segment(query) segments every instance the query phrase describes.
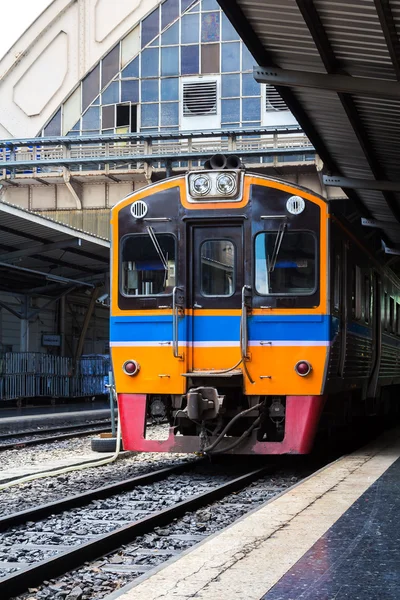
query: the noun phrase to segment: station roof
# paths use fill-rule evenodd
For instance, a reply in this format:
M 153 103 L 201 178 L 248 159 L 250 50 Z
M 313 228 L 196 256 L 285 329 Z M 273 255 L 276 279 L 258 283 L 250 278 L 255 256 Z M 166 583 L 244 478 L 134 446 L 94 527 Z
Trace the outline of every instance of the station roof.
M 104 281 L 109 269 L 110 242 L 106 240 L 4 202 L 0 202 L 0 291 L 25 294 L 57 296 L 67 290 L 80 289 L 90 289 Z
M 400 82 L 400 43 L 398 35 L 400 28 L 400 0 L 394 0 L 239 0 L 217 0 L 248 47 L 259 67 L 254 70 L 255 79 L 275 86 L 316 149 L 324 164 L 324 182 L 342 187 L 356 203 L 364 217 L 376 220 L 383 238 L 394 246 L 400 244 Z

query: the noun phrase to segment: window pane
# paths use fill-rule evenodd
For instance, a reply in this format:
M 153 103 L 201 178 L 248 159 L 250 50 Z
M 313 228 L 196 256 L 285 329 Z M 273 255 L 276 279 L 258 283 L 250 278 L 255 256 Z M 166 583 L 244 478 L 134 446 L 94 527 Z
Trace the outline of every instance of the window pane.
M 221 100 L 222 115 L 221 119 L 223 123 L 228 123 L 233 122 L 240 121 L 240 99 L 235 99 L 233 100 Z
M 212 12 L 210 13 L 203 13 L 201 16 L 201 42 L 215 42 L 220 40 L 220 12 Z
M 100 90 L 100 66 L 98 65 L 82 80 L 82 111 L 86 109 L 90 105 L 93 100 L 98 94 Z
M 179 100 L 179 80 L 176 78 L 161 79 L 161 100 L 167 101 L 170 100 Z
M 111 105 L 107 106 L 103 106 L 102 109 L 102 127 L 103 129 L 110 128 L 114 128 L 115 124 L 115 107 L 114 105 Z
M 163 76 L 174 75 L 179 75 L 179 49 L 176 45 L 176 47 L 167 47 L 161 49 L 161 73 Z
M 162 294 L 171 294 L 175 284 L 175 274 L 176 270 L 175 257 L 175 238 L 169 234 L 155 234 L 161 253 L 156 247 L 150 236 L 134 235 L 125 238 L 122 245 L 122 292 L 126 295 L 132 296 L 145 295 L 150 296 Z
M 162 5 L 161 24 L 161 28 L 163 29 L 169 24 L 176 19 L 179 15 L 179 0 L 168 0 Z
M 315 290 L 316 272 L 315 239 L 311 233 L 303 232 L 284 232 L 278 253 L 276 255 L 276 245 L 278 232 L 269 232 L 256 235 L 255 244 L 256 280 L 255 284 L 257 292 L 262 295 L 275 294 L 282 295 L 291 294 L 295 295 L 302 294 L 310 294 Z
M 119 66 L 120 58 L 119 60 L 120 52 L 120 48 L 119 44 L 108 53 L 102 61 L 102 78 L 101 85 L 102 89 L 118 72 L 119 70 Z
M 173 25 L 167 29 L 167 31 L 162 34 L 161 39 L 161 45 L 167 45 L 178 44 L 179 42 L 179 24 L 178 22 Z
M 219 10 L 220 8 L 219 4 L 218 4 L 217 0 L 202 0 L 202 4 L 201 8 L 203 11 L 208 10 Z
M 199 45 L 191 45 L 189 46 L 181 46 L 181 75 L 194 74 L 199 74 Z
M 99 107 L 90 107 L 82 117 L 82 130 L 89 130 L 100 129 L 100 114 Z
M 142 21 L 142 32 L 141 41 L 142 49 L 145 46 L 159 34 L 159 8 L 155 9 L 149 16 Z
M 142 127 L 149 127 L 158 126 L 159 122 L 158 116 L 159 110 L 159 104 L 143 104 L 141 107 L 141 116 L 142 114 L 141 123 Z
M 149 48 L 142 51 L 141 56 L 141 71 L 142 77 L 159 77 L 159 48 Z
M 226 16 L 226 15 L 222 13 L 222 40 L 225 41 L 230 41 L 239 40 L 239 36 L 238 34 L 229 20 Z
M 254 78 L 252 73 L 243 73 L 242 76 L 242 96 L 260 96 L 261 92 L 261 86 Z
M 242 98 L 242 121 L 252 121 L 259 120 L 261 116 L 261 102 L 259 97 L 255 98 Z
M 231 296 L 234 292 L 234 280 L 235 252 L 233 243 L 227 240 L 211 240 L 203 242 L 201 246 L 201 293 L 206 296 Z
M 222 75 L 222 97 L 233 97 L 240 96 L 240 74 L 230 74 L 228 75 Z
M 222 72 L 236 71 L 240 71 L 240 42 L 231 42 L 222 44 Z
M 192 3 L 193 5 L 193 0 L 181 0 L 181 10 L 182 12 L 186 10 Z M 195 10 L 199 11 L 198 4 L 195 8 Z
M 120 100 L 119 86 L 119 82 L 112 82 L 106 89 L 103 93 L 102 96 L 102 104 L 107 104 L 118 103 Z
M 149 79 L 149 80 L 142 80 L 141 101 L 144 102 L 157 102 L 159 99 L 159 79 L 154 80 Z
M 177 126 L 179 123 L 179 103 L 172 102 L 174 103 L 165 103 L 161 104 L 161 126 Z
M 220 44 L 208 44 L 206 45 L 202 45 L 201 50 L 202 53 L 201 58 L 201 71 L 203 74 L 208 73 L 219 73 L 220 69 L 219 65 L 220 61 Z
M 253 67 L 257 64 L 255 60 L 247 48 L 243 43 L 241 43 L 242 51 L 242 71 L 253 70 Z
M 48 124 L 44 129 L 44 135 L 47 136 L 60 136 L 61 134 L 61 110 L 60 108 Z
M 127 67 L 123 70 L 121 74 L 122 78 L 134 77 L 138 78 L 139 76 L 139 57 L 136 57 L 131 63 L 127 65 Z
M 138 80 L 129 80 L 125 81 L 121 81 L 121 102 L 132 102 L 134 103 L 139 102 L 139 84 Z
M 192 43 L 199 43 L 199 14 L 188 14 L 183 16 L 181 20 L 181 44 Z

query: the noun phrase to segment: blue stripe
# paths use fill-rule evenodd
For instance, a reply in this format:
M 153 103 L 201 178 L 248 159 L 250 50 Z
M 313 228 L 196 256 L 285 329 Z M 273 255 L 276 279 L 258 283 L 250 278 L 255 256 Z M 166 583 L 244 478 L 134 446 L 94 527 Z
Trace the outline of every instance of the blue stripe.
M 249 341 L 255 340 L 282 341 L 330 341 L 330 317 L 326 315 L 256 315 L 249 317 L 248 322 Z M 110 342 L 116 342 L 133 341 L 137 342 L 172 341 L 172 315 L 159 316 L 110 317 Z M 240 333 L 240 316 L 187 316 L 179 320 L 179 339 L 186 341 L 206 342 L 211 341 L 238 341 Z

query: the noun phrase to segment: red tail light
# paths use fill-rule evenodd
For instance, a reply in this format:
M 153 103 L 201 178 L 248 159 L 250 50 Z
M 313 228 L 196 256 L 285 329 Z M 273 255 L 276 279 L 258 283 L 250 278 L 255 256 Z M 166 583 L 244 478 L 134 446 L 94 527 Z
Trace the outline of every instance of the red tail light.
M 307 361 L 302 360 L 304 361 L 299 361 L 294 367 L 296 372 L 299 376 L 304 377 L 308 376 L 311 372 L 312 368 L 311 364 Z
M 132 376 L 136 375 L 139 371 L 140 370 L 140 366 L 137 362 L 133 360 L 129 360 L 124 363 L 122 368 L 125 374 Z

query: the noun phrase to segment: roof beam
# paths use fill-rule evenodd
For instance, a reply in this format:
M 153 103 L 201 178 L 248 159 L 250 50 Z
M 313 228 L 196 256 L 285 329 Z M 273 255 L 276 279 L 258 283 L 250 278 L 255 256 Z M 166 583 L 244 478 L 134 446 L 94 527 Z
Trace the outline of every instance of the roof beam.
M 397 32 L 389 0 L 374 0 L 375 7 L 378 15 L 387 46 L 392 62 L 394 70 L 396 74 L 397 80 L 400 80 L 400 41 Z
M 352 77 L 348 75 L 336 74 L 325 74 L 306 71 L 288 70 L 278 68 L 262 67 L 254 67 L 254 78 L 260 83 L 267 83 L 276 86 L 281 86 L 295 88 L 310 88 L 347 94 L 357 94 L 382 98 L 400 99 L 400 83 L 392 81 L 372 79 L 373 78 Z
M 351 178 L 336 176 L 323 175 L 323 184 L 328 187 L 335 187 L 355 189 L 364 189 L 384 191 L 400 192 L 400 181 L 394 182 L 393 181 L 365 179 Z
M 317 10 L 312 0 L 296 0 L 299 9 L 308 28 L 329 76 L 334 75 L 340 77 L 347 76 L 340 63 L 337 59 Z M 387 179 L 386 173 L 384 169 L 380 164 L 369 141 L 367 132 L 358 113 L 357 108 L 353 99 L 349 94 L 342 91 L 335 90 L 344 109 L 370 168 L 375 179 L 382 180 Z M 382 194 L 390 211 L 391 211 L 395 219 L 400 223 L 400 208 L 393 193 L 388 191 L 383 191 Z M 380 80 L 376 84 L 378 88 L 384 83 Z M 400 91 L 399 83 L 387 82 L 398 87 Z M 352 78 L 355 82 L 359 78 Z
M 75 286 L 79 286 L 91 288 L 95 288 L 95 285 L 90 283 L 85 282 L 48 273 L 13 265 L 0 261 L 0 267 L 17 271 L 24 273 L 42 277 L 49 281 L 62 284 L 72 284 Z
M 30 257 L 38 253 L 48 252 L 56 250 L 61 250 L 76 246 L 80 247 L 82 243 L 82 240 L 76 238 L 74 239 L 46 244 L 36 245 L 20 250 L 13 251 L 8 253 L 4 255 L 0 255 L 0 260 L 7 262 L 11 261 L 18 258 L 26 257 Z

